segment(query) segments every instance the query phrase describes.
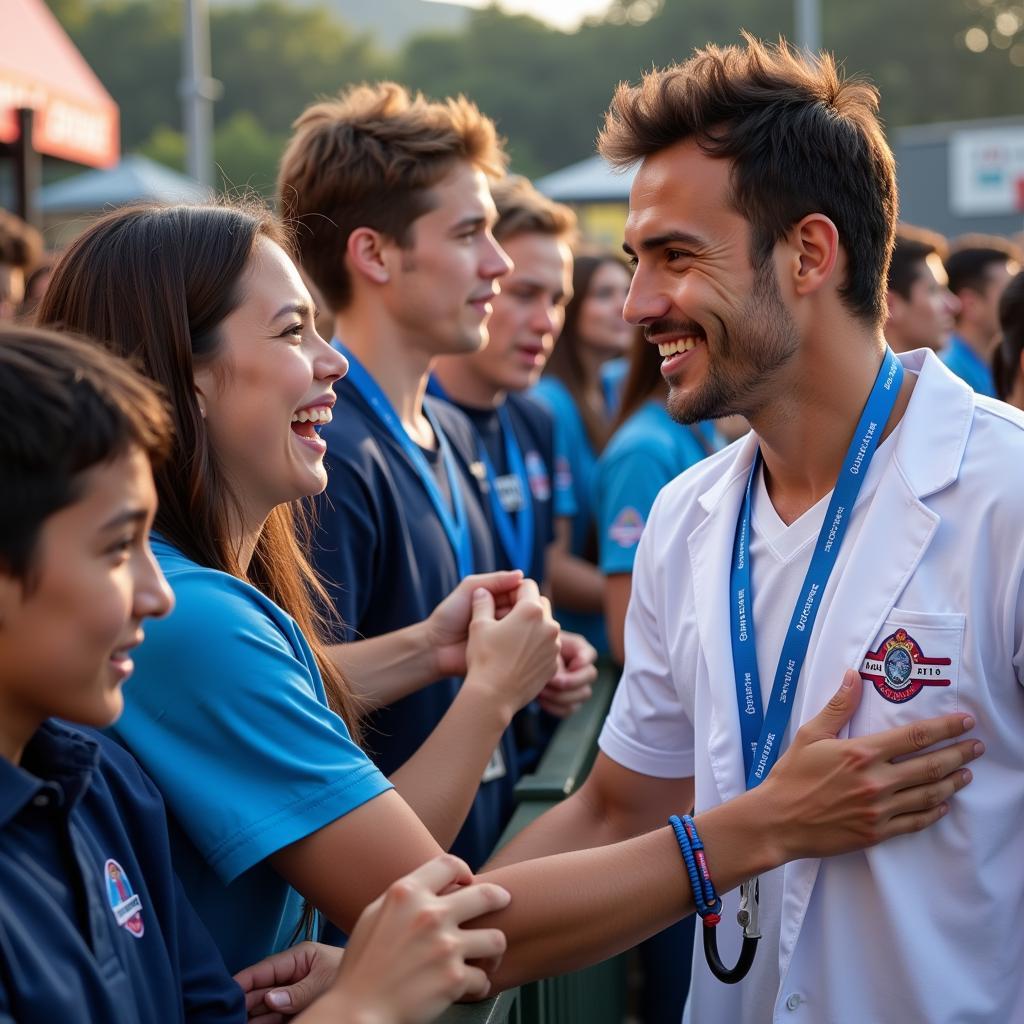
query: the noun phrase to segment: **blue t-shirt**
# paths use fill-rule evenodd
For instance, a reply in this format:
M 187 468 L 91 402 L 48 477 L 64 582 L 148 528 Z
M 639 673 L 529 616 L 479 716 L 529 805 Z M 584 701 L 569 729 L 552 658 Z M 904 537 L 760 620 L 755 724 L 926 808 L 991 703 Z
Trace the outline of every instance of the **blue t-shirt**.
M 318 526 L 313 554 L 344 627 L 339 640 L 374 637 L 423 621 L 461 580 L 450 541 L 411 460 L 348 378 L 339 381 L 333 419 L 320 433 L 327 442 L 328 488 L 316 502 Z M 416 752 L 451 707 L 462 680 L 449 676 L 367 716 L 364 745 L 384 774 L 391 774 Z M 518 758 L 512 729 L 506 730 L 452 850 L 476 869 L 488 858 L 515 806 L 514 795 Z M 491 527 L 477 482 L 483 476 L 474 429 L 462 413 L 443 400 L 428 396 L 425 400 L 451 445 L 472 540 L 475 572 L 487 572 L 498 568 Z M 446 500 L 450 501 L 446 475 L 437 451 L 423 450 Z
M 948 347 L 939 355 L 949 369 L 970 385 L 975 392 L 990 397 L 996 397 L 994 379 L 991 367 L 960 337 L 954 333 L 950 339 Z
M 549 375 L 542 378 L 530 394 L 551 411 L 555 422 L 555 491 L 571 492 L 571 498 L 562 498 L 555 514 L 572 520 L 570 551 L 575 556 L 594 561 L 596 556 L 593 492 L 597 455 L 586 432 L 582 417 L 570 392 L 558 378 Z M 587 614 L 556 607 L 555 614 L 563 628 L 583 635 L 602 653 L 608 650 L 603 615 L 599 613 Z
M 630 359 L 627 355 L 607 360 L 601 364 L 600 371 L 601 384 L 605 403 L 609 416 L 614 418 L 618 411 L 620 405 L 622 392 L 630 369 Z
M 601 570 L 606 574 L 631 573 L 640 536 L 657 494 L 671 480 L 722 445 L 710 423 L 686 427 L 674 421 L 659 400 L 646 402 L 623 423 L 610 440 L 598 462 L 595 485 Z
M 176 606 L 168 618 L 146 622 L 146 640 L 135 653 L 135 673 L 125 686 L 125 711 L 112 730 L 143 765 L 161 791 L 171 814 L 176 867 L 191 901 L 209 929 L 232 973 L 289 944 L 302 913 L 302 897 L 266 862 L 271 854 L 336 820 L 390 788 L 390 784 L 351 739 L 344 722 L 329 707 L 314 656 L 294 620 L 257 589 L 231 575 L 196 564 L 160 537 L 153 537 L 154 552 L 176 596 Z
M 214 944 L 183 893 L 172 867 L 166 816 L 160 794 L 131 757 L 116 744 L 98 734 L 49 719 L 27 745 L 19 767 L 0 757 L 0 1022 L 102 1022 L 106 1024 L 151 1024 L 155 1022 L 242 1024 L 246 1017 L 242 992 L 229 975 Z

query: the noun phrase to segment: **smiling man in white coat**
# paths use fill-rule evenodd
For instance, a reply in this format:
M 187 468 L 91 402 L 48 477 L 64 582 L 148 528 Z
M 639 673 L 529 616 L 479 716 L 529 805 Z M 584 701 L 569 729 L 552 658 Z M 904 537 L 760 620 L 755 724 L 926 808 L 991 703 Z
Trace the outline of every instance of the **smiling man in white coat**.
M 1009 407 L 975 395 L 926 350 L 895 357 L 885 346 L 886 276 L 897 210 L 894 162 L 877 121 L 877 92 L 865 83 L 842 81 L 832 61 L 746 39 L 744 47 L 706 48 L 685 63 L 618 90 L 601 137 L 601 152 L 617 166 L 640 165 L 631 193 L 625 243 L 637 266 L 625 312 L 661 349 L 673 416 L 685 423 L 740 413 L 754 427 L 748 436 L 687 472 L 662 490 L 641 540 L 626 628 L 625 672 L 602 736 L 599 763 L 585 789 L 535 825 L 503 858 L 613 839 L 645 810 L 652 822 L 692 793 L 698 813 L 722 804 L 762 781 L 799 726 L 820 711 L 846 669 L 858 670 L 864 694 L 848 731 L 853 738 L 949 711 L 968 711 L 986 748 L 973 782 L 934 828 L 836 858 L 795 862 L 761 876 L 757 892 L 761 938 L 748 975 L 735 985 L 714 977 L 698 947 L 686 1019 L 698 1024 L 884 1024 L 1024 1021 L 1024 869 L 1024 530 L 1024 419 Z M 735 894 L 727 897 L 716 932 L 726 967 L 737 961 L 741 938 Z

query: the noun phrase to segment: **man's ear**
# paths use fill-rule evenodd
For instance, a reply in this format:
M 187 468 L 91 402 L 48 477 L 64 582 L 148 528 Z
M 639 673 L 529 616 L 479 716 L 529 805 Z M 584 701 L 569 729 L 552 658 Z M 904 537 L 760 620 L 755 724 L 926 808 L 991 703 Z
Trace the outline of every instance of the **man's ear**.
M 786 239 L 790 251 L 787 263 L 792 291 L 799 296 L 808 296 L 818 291 L 833 278 L 840 255 L 838 230 L 833 222 L 823 214 L 815 213 L 808 215 L 795 224 L 787 234 Z
M 359 227 L 350 234 L 346 243 L 345 256 L 348 261 L 349 271 L 354 274 L 359 274 L 378 285 L 387 284 L 391 278 L 392 271 L 390 250 L 394 245 L 378 231 L 367 227 Z

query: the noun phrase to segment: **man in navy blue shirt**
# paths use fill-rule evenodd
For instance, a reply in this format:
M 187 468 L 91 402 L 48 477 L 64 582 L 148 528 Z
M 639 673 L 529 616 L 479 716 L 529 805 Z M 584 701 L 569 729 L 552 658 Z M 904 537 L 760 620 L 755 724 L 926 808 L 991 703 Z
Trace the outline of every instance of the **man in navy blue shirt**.
M 459 408 L 474 425 L 486 474 L 480 482 L 488 505 L 499 566 L 519 569 L 535 580 L 546 581 L 548 549 L 554 539 L 554 515 L 565 514 L 559 503 L 561 495 L 555 487 L 554 423 L 550 411 L 526 394 L 540 377 L 563 323 L 565 307 L 572 294 L 572 248 L 577 220 L 570 209 L 545 198 L 522 176 L 510 175 L 492 184 L 491 191 L 499 215 L 493 232 L 514 265 L 503 280 L 487 325 L 487 344 L 465 355 L 446 355 L 437 359 L 430 389 Z M 596 653 L 583 636 L 562 632 L 563 667 L 537 700 L 547 715 L 541 715 L 533 704 L 516 719 L 523 768 L 534 764 L 552 730 L 554 717 L 571 715 L 590 695 Z
M 340 639 L 371 638 L 419 624 L 467 575 L 493 571 L 500 564 L 479 483 L 486 475 L 472 426 L 456 408 L 424 394 L 433 360 L 439 355 L 469 352 L 480 347 L 499 279 L 509 271 L 509 261 L 491 233 L 496 217 L 488 179 L 502 175 L 505 161 L 492 123 L 464 98 L 434 104 L 387 83 L 352 89 L 339 100 L 315 105 L 300 118 L 282 163 L 279 187 L 285 214 L 295 223 L 300 262 L 335 316 L 336 338 L 350 361 L 349 373 L 337 386 L 333 422 L 324 429 L 328 486 L 318 505 L 317 568 L 327 581 L 344 629 Z M 518 673 L 490 682 L 488 693 L 468 679 L 463 656 L 436 658 L 428 653 L 436 672 L 424 688 L 402 685 L 368 695 L 375 708 L 367 726 L 365 747 L 438 839 L 476 868 L 487 858 L 512 812 L 518 757 L 510 720 L 546 683 Z M 523 594 L 536 596 L 536 584 L 523 583 Z

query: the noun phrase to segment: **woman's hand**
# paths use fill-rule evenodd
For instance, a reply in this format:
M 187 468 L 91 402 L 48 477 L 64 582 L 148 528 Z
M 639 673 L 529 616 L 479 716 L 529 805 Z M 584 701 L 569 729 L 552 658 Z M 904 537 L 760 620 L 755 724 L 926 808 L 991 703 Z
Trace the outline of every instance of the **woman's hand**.
M 502 619 L 513 606 L 517 589 L 523 581 L 522 571 L 515 570 L 472 575 L 465 578 L 457 586 L 433 611 L 426 622 L 430 648 L 437 661 L 437 678 L 452 676 L 464 676 L 467 670 L 466 657 L 466 646 L 472 613 L 473 593 L 481 587 L 491 594 L 495 603 L 495 619 Z
M 552 617 L 549 601 L 540 595 L 536 583 L 527 579 L 518 586 L 512 608 L 499 622 L 496 617 L 494 599 L 489 591 L 480 588 L 473 593 L 472 618 L 466 652 L 467 673 L 464 685 L 484 692 L 506 712 L 508 719 L 535 697 L 556 673 L 560 650 L 559 627 Z
M 485 970 L 466 961 L 498 962 L 506 947 L 503 933 L 495 929 L 466 929 L 461 924 L 509 905 L 508 891 L 494 884 L 476 882 L 465 863 L 450 855 L 441 855 L 395 882 L 359 916 L 346 951 L 308 942 L 268 958 L 235 976 L 245 993 L 250 1024 L 278 1024 L 291 1018 L 307 1024 L 427 1024 L 455 1000 L 484 998 L 491 987 Z

